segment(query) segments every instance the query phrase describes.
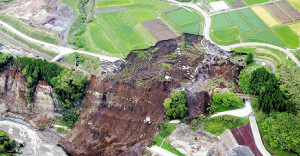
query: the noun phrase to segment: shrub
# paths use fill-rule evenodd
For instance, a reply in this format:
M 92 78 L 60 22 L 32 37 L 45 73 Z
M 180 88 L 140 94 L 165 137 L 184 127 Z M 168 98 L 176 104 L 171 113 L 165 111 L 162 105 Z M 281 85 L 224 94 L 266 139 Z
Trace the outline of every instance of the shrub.
M 237 97 L 232 93 L 223 93 L 225 94 L 215 93 L 213 97 L 213 101 L 212 105 L 216 107 L 216 111 L 220 112 L 222 111 L 226 111 L 232 109 L 241 108 L 243 105 L 243 101 L 242 99 Z
M 253 53 L 249 53 L 246 58 L 245 62 L 248 64 L 251 64 L 253 61 Z
M 74 128 L 74 127 L 76 123 L 79 119 L 80 115 L 77 111 L 73 110 L 69 110 L 64 113 L 63 114 L 62 120 L 65 124 L 67 126 L 70 128 Z

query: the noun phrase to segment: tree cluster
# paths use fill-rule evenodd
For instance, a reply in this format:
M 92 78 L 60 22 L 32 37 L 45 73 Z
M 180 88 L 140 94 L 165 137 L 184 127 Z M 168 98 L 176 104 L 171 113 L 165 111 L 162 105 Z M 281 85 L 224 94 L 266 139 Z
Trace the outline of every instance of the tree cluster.
M 251 64 L 253 61 L 253 53 L 249 53 L 246 58 L 245 62 L 248 64 Z
M 2 69 L 6 66 L 11 62 L 13 61 L 13 56 L 9 54 L 6 54 L 0 53 L 0 69 Z
M 80 103 L 85 93 L 86 86 L 88 82 L 87 76 L 83 74 L 79 71 L 71 71 L 63 68 L 54 63 L 51 63 L 45 60 L 38 59 L 34 59 L 23 57 L 25 58 L 18 58 L 19 64 L 18 62 L 18 67 L 21 69 L 23 74 L 27 80 L 27 88 L 26 97 L 28 101 L 32 101 L 37 83 L 41 80 L 47 81 L 54 89 L 54 91 L 58 99 L 62 104 L 63 108 L 68 108 L 73 107 Z
M 269 113 L 273 111 L 278 111 L 282 112 L 286 111 L 288 112 L 295 113 L 296 111 L 295 103 L 291 102 L 283 93 L 280 89 L 279 86 L 278 82 L 275 75 L 274 74 L 269 72 L 264 68 L 263 67 L 255 70 L 250 74 L 246 72 L 241 72 L 241 74 L 239 77 L 239 82 L 243 91 L 258 96 L 258 109 L 260 109 L 266 113 Z
M 184 118 L 187 113 L 188 109 L 186 105 L 187 104 L 186 95 L 184 91 L 180 91 L 180 92 L 173 93 L 171 96 L 171 98 L 166 98 L 163 104 L 166 109 L 166 118 L 171 119 L 180 119 Z
M 271 116 L 266 116 L 263 121 L 259 124 L 264 141 L 268 144 L 271 149 L 276 150 L 278 149 L 285 150 L 296 153 L 299 155 L 300 153 L 300 116 L 298 115 L 290 114 L 283 112 L 285 113 L 274 113 L 269 115 Z
M 14 155 L 18 153 L 20 147 L 19 147 L 18 143 L 13 140 L 6 134 L 2 131 L 1 130 L 0 137 L 0 155 Z

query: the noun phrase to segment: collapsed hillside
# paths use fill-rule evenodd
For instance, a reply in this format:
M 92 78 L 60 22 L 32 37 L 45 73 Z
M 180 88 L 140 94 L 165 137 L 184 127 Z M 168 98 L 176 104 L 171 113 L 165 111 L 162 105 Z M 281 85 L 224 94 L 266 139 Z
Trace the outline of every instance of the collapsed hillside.
M 232 88 L 237 91 L 240 91 L 236 80 L 242 67 L 230 61 L 228 52 L 220 52 L 216 50 L 215 53 L 207 54 L 203 44 L 203 39 L 201 36 L 189 35 L 184 35 L 178 38 L 159 42 L 154 46 L 147 49 L 132 51 L 126 59 L 126 64 L 122 66 L 121 70 L 115 73 L 108 73 L 102 78 L 92 77 L 88 88 L 88 92 L 84 102 L 87 107 L 82 113 L 82 117 L 73 130 L 59 143 L 69 155 L 141 155 L 144 150 L 146 145 L 151 141 L 158 130 L 156 123 L 162 121 L 164 112 L 163 101 L 172 92 L 180 90 L 186 90 L 189 110 L 188 119 L 196 118 L 199 113 L 207 114 L 206 108 L 210 100 L 209 94 L 202 90 L 212 91 L 216 88 Z M 151 124 L 143 122 L 148 116 L 151 120 Z

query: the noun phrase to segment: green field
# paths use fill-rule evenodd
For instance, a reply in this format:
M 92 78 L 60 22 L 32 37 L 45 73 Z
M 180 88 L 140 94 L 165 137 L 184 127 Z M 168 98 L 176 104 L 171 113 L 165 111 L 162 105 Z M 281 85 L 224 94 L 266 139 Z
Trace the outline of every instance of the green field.
M 246 5 L 252 5 L 262 3 L 268 2 L 271 0 L 242 0 L 244 1 Z
M 74 45 L 79 48 L 96 53 L 120 57 L 126 57 L 131 50 L 148 48 L 149 46 L 153 46 L 157 41 L 144 27 L 141 23 L 147 21 L 160 17 L 161 20 L 165 22 L 167 26 L 168 26 L 178 35 L 180 31 L 179 27 L 178 29 L 174 28 L 173 25 L 168 23 L 165 19 L 169 19 L 159 10 L 170 5 L 167 3 L 151 0 L 133 0 L 131 5 L 126 5 L 126 9 L 122 12 L 106 13 L 94 15 L 95 18 L 79 31 L 79 35 L 76 36 L 75 43 Z M 191 28 L 187 28 L 186 31 L 191 31 Z
M 240 16 L 238 12 L 231 12 L 227 13 L 228 15 L 235 23 L 240 29 L 241 30 L 244 32 L 248 32 L 253 30 L 253 28 Z
M 177 10 L 166 13 L 167 16 L 175 23 L 180 27 L 182 27 L 189 24 L 193 23 L 198 22 L 200 21 L 199 16 L 198 18 L 197 14 L 190 12 L 182 8 L 181 9 L 177 9 Z
M 234 26 L 233 25 L 229 19 L 227 18 L 225 14 L 219 14 L 213 17 L 214 21 L 213 19 L 214 22 L 213 27 L 214 30 L 226 28 Z
M 102 0 L 101 2 L 100 0 L 97 4 L 98 7 L 106 7 L 117 6 L 124 5 L 128 5 L 132 3 L 132 0 Z
M 240 10 L 240 11 L 242 14 L 255 29 L 259 29 L 266 28 L 266 26 L 263 22 L 250 8 L 248 8 L 244 9 Z
M 272 44 L 282 46 L 280 47 L 285 47 L 285 45 L 280 38 L 275 35 L 271 30 L 266 29 L 266 30 L 257 31 L 246 35 L 249 41 L 250 38 L 250 41 L 259 41 Z
M 293 32 L 288 26 L 284 26 L 280 27 L 276 27 L 272 29 L 281 37 L 288 47 L 292 47 L 296 48 L 299 47 L 299 36 L 298 36 L 294 33 Z
M 233 44 L 238 43 L 240 42 L 239 38 L 240 32 L 238 29 L 239 28 L 225 28 L 227 29 L 216 30 L 211 32 L 210 35 L 211 39 L 217 43 L 223 45 L 229 45 Z
M 194 23 L 196 24 L 193 24 L 189 26 L 182 28 L 181 29 L 182 32 L 185 33 L 193 34 L 198 35 L 199 34 L 199 30 L 200 26 L 198 23 Z

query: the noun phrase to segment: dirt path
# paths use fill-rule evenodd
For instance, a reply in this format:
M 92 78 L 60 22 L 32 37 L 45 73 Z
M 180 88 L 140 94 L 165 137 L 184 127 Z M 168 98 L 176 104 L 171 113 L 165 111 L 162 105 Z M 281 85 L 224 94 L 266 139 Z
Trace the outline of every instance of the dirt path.
M 214 117 L 224 115 L 230 115 L 240 117 L 248 117 L 252 112 L 252 108 L 250 102 L 249 98 L 248 100 L 247 98 L 245 101 L 245 106 L 243 108 L 239 109 L 232 110 L 223 112 L 220 112 L 212 115 L 211 117 Z

